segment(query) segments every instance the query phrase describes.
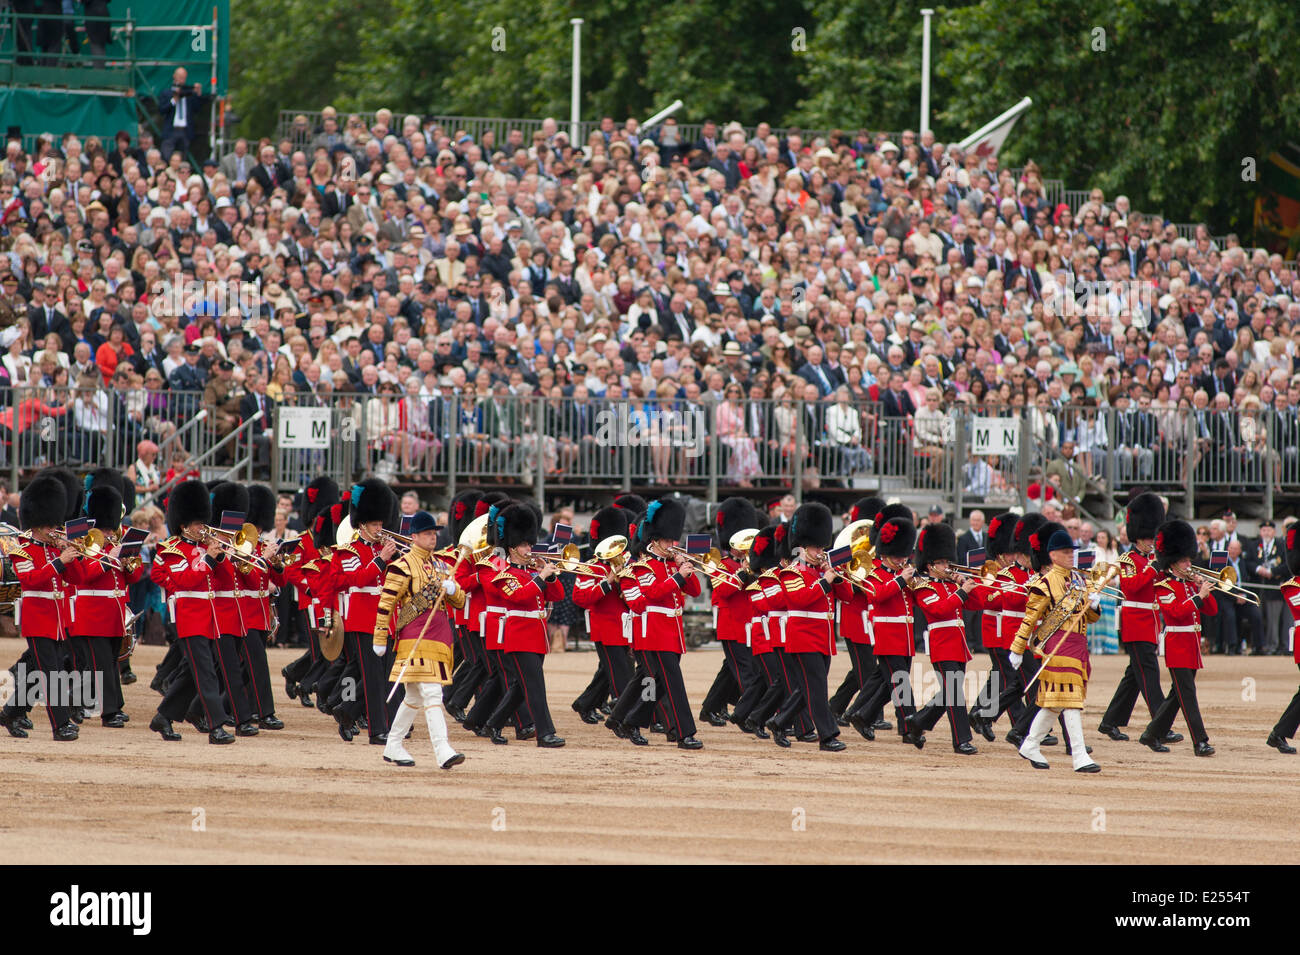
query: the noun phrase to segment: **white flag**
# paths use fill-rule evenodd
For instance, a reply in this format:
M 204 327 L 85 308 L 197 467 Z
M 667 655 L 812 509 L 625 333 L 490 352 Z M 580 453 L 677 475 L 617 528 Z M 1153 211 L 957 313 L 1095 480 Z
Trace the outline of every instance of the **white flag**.
M 1026 97 L 1014 106 L 959 143 L 955 147 L 965 152 L 974 151 L 982 160 L 997 154 L 1020 115 L 1032 105 L 1032 99 Z

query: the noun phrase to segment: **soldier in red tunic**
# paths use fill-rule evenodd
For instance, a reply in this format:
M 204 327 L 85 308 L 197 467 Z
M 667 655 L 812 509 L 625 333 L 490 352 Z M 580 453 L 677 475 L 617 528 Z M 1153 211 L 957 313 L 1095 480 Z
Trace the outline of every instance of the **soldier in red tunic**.
M 159 544 L 150 573 L 151 579 L 163 589 L 173 616 L 184 665 L 171 680 L 149 728 L 169 742 L 182 738 L 173 728 L 173 721 L 184 718 L 196 698 L 211 743 L 228 744 L 236 739 L 222 728 L 227 715 L 218 677 L 218 621 L 215 605 L 215 568 L 227 560 L 218 541 L 207 536 L 206 529 L 211 517 L 211 503 L 208 489 L 201 481 L 191 480 L 176 486 L 169 495 L 166 520 L 171 537 Z
M 463 664 L 458 664 L 447 698 L 446 713 L 463 724 L 471 700 L 483 694 L 488 686 L 497 686 L 490 655 L 486 650 L 481 625 L 484 604 L 475 569 L 476 561 L 472 557 L 460 562 L 457 572 L 458 583 L 466 597 L 463 606 L 453 608 L 457 639 L 456 650 Z M 456 546 L 466 527 L 475 520 L 485 515 L 493 504 L 508 501 L 508 497 L 500 492 L 485 494 L 472 488 L 455 496 L 448 508 L 447 546 Z M 497 694 L 504 693 L 503 684 L 496 689 Z M 465 581 L 474 584 L 468 590 Z
M 377 657 L 372 650 L 374 630 L 384 577 L 389 563 L 397 556 L 397 545 L 380 533 L 395 505 L 394 494 L 384 480 L 369 478 L 351 487 L 348 498 L 350 520 L 354 533 L 354 540 L 339 541 L 331 560 L 331 574 L 337 602 L 335 612 L 343 616 L 345 673 L 358 680 L 360 692 L 334 709 L 333 714 L 344 739 L 364 714 L 370 744 L 385 745 L 390 715 L 386 703 L 388 675 L 393 663 L 387 644 L 382 647 L 384 655 Z
M 834 607 L 834 587 L 841 575 L 827 563 L 826 552 L 833 538 L 833 520 L 829 509 L 821 503 L 808 503 L 799 507 L 790 518 L 788 536 L 793 563 L 778 573 L 786 600 L 785 668 L 791 691 L 781 710 L 768 721 L 767 726 L 778 745 L 789 746 L 786 730 L 801 712 L 816 732 L 820 750 L 837 752 L 847 747 L 838 737 L 839 728 L 829 706 L 827 682 L 831 657 L 835 654 Z
M 1292 576 L 1281 585 L 1281 594 L 1293 617 L 1293 625 L 1289 632 L 1294 661 L 1300 667 L 1300 641 L 1295 640 L 1295 628 L 1300 625 L 1300 524 L 1294 524 L 1287 530 L 1285 543 L 1287 564 Z M 1296 754 L 1296 748 L 1288 742 L 1300 727 L 1300 690 L 1297 690 L 1288 706 L 1268 736 L 1266 744 L 1284 754 Z
M 592 566 L 604 569 L 605 577 L 578 575 L 573 590 L 573 603 L 585 611 L 588 633 L 596 649 L 600 663 L 589 687 L 572 706 L 584 722 L 593 725 L 601 721 L 596 709 L 611 692 L 617 700 L 632 680 L 634 666 L 630 654 L 632 634 L 632 616 L 624 598 L 622 579 L 627 573 L 616 568 L 612 562 L 595 559 Z M 632 563 L 627 547 L 631 514 L 625 509 L 611 506 L 598 510 L 590 521 L 589 536 L 594 545 L 621 537 L 625 548 L 620 559 L 626 564 Z
M 939 689 L 933 698 L 917 711 L 915 724 L 923 730 L 933 729 L 942 713 L 946 710 L 950 721 L 954 752 L 964 755 L 976 754 L 964 699 L 965 665 L 971 658 L 965 637 L 963 610 L 970 606 L 973 610 L 978 606 L 970 597 L 977 584 L 973 578 L 967 577 L 957 584 L 948 573 L 949 564 L 956 561 L 956 536 L 950 525 L 939 523 L 923 527 L 918 537 L 917 580 L 922 581 L 913 589 L 913 597 L 918 602 L 927 622 L 928 654 L 939 679 Z
M 242 677 L 240 644 L 244 641 L 246 631 L 240 607 L 243 585 L 238 559 L 229 556 L 223 547 L 223 556 L 213 568 L 212 574 L 218 630 L 217 649 L 218 670 L 238 736 L 253 736 L 259 733 L 256 713 Z M 212 519 L 218 522 L 225 511 L 232 511 L 248 515 L 248 493 L 244 486 L 225 480 L 211 488 Z M 191 711 L 202 730 L 203 724 L 196 701 Z
M 738 702 L 750 677 L 750 651 L 745 642 L 745 625 L 751 616 L 750 601 L 744 589 L 746 583 L 738 577 L 748 553 L 749 541 L 760 525 L 758 511 L 749 500 L 741 497 L 732 497 L 720 502 L 716 517 L 716 531 L 723 567 L 735 580 L 720 578 L 711 581 L 711 602 L 713 606 L 714 632 L 723 649 L 724 660 L 715 679 L 702 704 L 699 718 L 713 726 L 725 726 L 731 718 L 726 709 L 728 704 Z M 744 546 L 733 546 L 733 539 L 739 538 L 741 542 Z
M 1193 576 L 1191 563 L 1198 550 L 1194 528 L 1186 521 L 1174 520 L 1161 525 L 1155 535 L 1156 566 L 1165 574 L 1156 585 L 1156 601 L 1160 609 L 1165 631 L 1165 659 L 1172 681 L 1172 689 L 1138 740 L 1157 752 L 1169 752 L 1164 742 L 1177 712 L 1181 709 L 1194 743 L 1195 756 L 1210 756 L 1214 754 L 1199 709 L 1195 684 L 1196 671 L 1204 667 L 1201 652 L 1201 616 L 1217 614 L 1212 584 L 1207 580 Z
M 1156 606 L 1155 587 L 1158 574 L 1153 557 L 1154 535 L 1165 519 L 1165 508 L 1159 496 L 1146 491 L 1134 497 L 1126 510 L 1126 533 L 1134 549 L 1119 557 L 1120 589 L 1123 595 L 1119 616 L 1119 634 L 1129 662 L 1099 726 L 1100 732 L 1116 741 L 1127 741 L 1128 737 L 1120 729 L 1128 724 L 1139 693 L 1145 701 L 1152 718 L 1165 700 L 1161 689 L 1157 646 L 1160 629 L 1160 615 Z M 1180 741 L 1180 736 L 1164 742 Z
M 1043 518 L 1038 514 L 1027 515 L 1023 520 L 1016 512 L 1009 511 L 993 517 L 988 526 L 986 557 L 997 562 L 999 569 L 992 577 L 983 577 L 970 594 L 971 605 L 981 611 L 981 640 L 992 664 L 988 678 L 969 714 L 971 727 L 991 743 L 996 737 L 992 726 L 1004 713 L 1009 712 L 1013 725 L 1024 712 L 1019 671 L 1010 665 L 1008 648 L 1023 616 L 1025 595 L 1022 588 L 1029 577 L 1026 538 Z M 1034 523 L 1033 528 L 1023 522 L 1031 518 Z M 1020 531 L 1022 524 L 1026 527 L 1023 537 Z
M 285 573 L 286 582 L 293 587 L 298 618 L 294 620 L 291 628 L 295 633 L 298 626 L 304 626 L 308 636 L 308 649 L 298 658 L 281 669 L 281 674 L 285 680 L 286 695 L 291 699 L 298 698 L 304 707 L 312 707 L 311 690 L 328 665 L 321 652 L 318 627 L 313 608 L 313 596 L 304 579 L 305 568 L 318 557 L 314 539 L 314 527 L 317 515 L 339 502 L 339 488 L 331 478 L 323 476 L 315 479 L 304 488 L 298 511 L 304 529 L 298 548 L 292 559 L 286 562 Z
M 501 607 L 498 642 L 507 683 L 506 693 L 483 726 L 494 742 L 503 742 L 500 730 L 521 704 L 526 704 L 534 722 L 538 747 L 561 748 L 566 741 L 556 734 L 547 703 L 542 663 L 550 648 L 546 625 L 547 603 L 564 599 L 564 588 L 558 577 L 559 568 L 550 561 L 537 562 L 532 556 L 532 547 L 539 534 L 539 521 L 531 506 L 521 503 L 507 506 L 495 516 L 496 538 L 507 554 L 507 565 L 483 584 L 488 605 Z
M 78 726 L 72 721 L 70 699 L 64 699 L 64 688 L 71 688 L 71 681 L 59 676 L 63 669 L 62 657 L 68 621 L 61 582 L 67 566 L 80 556 L 74 547 L 57 545 L 51 532 L 63 525 L 66 511 L 66 491 L 62 482 L 51 476 L 38 476 L 23 490 L 20 501 L 20 524 L 25 532 L 10 555 L 14 571 L 23 587 L 15 621 L 28 645 L 29 656 L 38 672 L 55 741 L 71 741 L 79 738 Z M 12 737 L 26 738 L 27 734 L 18 721 L 22 718 L 21 693 L 16 693 L 0 714 L 0 725 L 4 725 Z M 19 674 L 24 692 L 31 692 L 33 683 L 20 664 Z
M 776 573 L 781 565 L 775 534 L 780 525 L 770 525 L 758 531 L 750 547 L 747 564 L 749 580 L 744 590 L 750 601 L 750 619 L 746 626 L 747 641 L 751 654 L 752 675 L 732 715 L 733 722 L 744 732 L 762 739 L 770 738 L 762 726 L 778 706 L 784 691 L 780 663 L 772 648 L 775 623 L 768 618 L 774 606 L 784 606 L 781 585 Z
M 276 715 L 266 650 L 268 641 L 272 638 L 272 610 L 273 590 L 285 585 L 284 571 L 276 569 L 265 561 L 274 549 L 259 540 L 256 555 L 263 559 L 263 567 L 244 561 L 238 568 L 241 584 L 240 608 L 246 630 L 245 638 L 238 644 L 244 666 L 246 692 L 252 702 L 260 730 L 280 730 L 284 724 Z M 273 530 L 276 507 L 276 495 L 268 486 L 250 483 L 247 487 L 249 504 L 246 520 L 258 528 L 259 534 L 264 535 Z
M 837 630 L 844 641 L 852 664 L 841 683 L 829 701 L 832 711 L 840 725 L 848 725 L 846 713 L 855 694 L 860 692 L 864 683 L 877 669 L 875 662 L 869 625 L 865 589 L 852 584 L 845 575 L 836 585 L 837 611 Z M 855 503 L 848 513 L 846 524 L 870 520 L 886 506 L 886 502 L 880 497 L 865 497 Z

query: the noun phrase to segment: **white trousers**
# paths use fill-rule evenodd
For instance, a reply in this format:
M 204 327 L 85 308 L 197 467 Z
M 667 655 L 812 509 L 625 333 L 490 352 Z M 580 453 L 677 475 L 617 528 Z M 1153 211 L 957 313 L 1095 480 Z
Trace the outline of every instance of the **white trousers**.
M 443 686 L 438 683 L 422 683 L 404 683 L 405 696 L 390 727 L 384 755 L 392 759 L 411 759 L 404 746 L 405 736 L 413 725 L 419 710 L 423 709 L 429 734 L 436 760 L 440 766 L 457 753 L 449 742 L 447 725 L 443 709 Z
M 1044 709 L 1039 710 L 1031 724 L 1030 730 L 1019 750 L 1022 755 L 1034 761 L 1047 762 L 1040 749 L 1041 743 L 1059 716 L 1063 720 L 1070 744 L 1074 768 L 1078 769 L 1094 762 L 1088 753 L 1082 727 L 1081 710 L 1077 708 L 1063 709 Z

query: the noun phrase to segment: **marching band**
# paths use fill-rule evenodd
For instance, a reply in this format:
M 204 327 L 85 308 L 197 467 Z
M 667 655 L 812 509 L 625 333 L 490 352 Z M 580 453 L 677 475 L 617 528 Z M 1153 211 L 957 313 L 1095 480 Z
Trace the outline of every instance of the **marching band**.
M 415 766 L 406 744 L 422 710 L 437 766 L 448 770 L 466 760 L 451 742 L 448 718 L 495 744 L 506 745 L 505 728 L 547 750 L 565 746 L 550 715 L 545 676 L 550 606 L 567 598 L 562 574 L 572 575 L 572 602 L 583 611 L 598 661 L 591 682 L 571 706 L 586 724 L 603 723 L 618 739 L 648 747 L 650 730 L 687 751 L 703 748 L 682 671 L 687 603 L 708 591 L 723 662 L 698 711 L 699 721 L 787 746 L 802 740 L 830 753 L 846 750 L 839 728 L 851 726 L 868 741 L 893 728 L 917 750 L 946 715 L 955 754 L 976 755 L 975 734 L 993 742 L 995 723 L 1006 713 L 1012 724 L 1005 737 L 1033 767 L 1045 770 L 1058 721 L 1076 773 L 1100 772 L 1084 739 L 1082 713 L 1092 672 L 1087 636 L 1104 593 L 1116 596 L 1128 665 L 1098 727 L 1102 735 L 1121 743 L 1139 695 L 1150 715 L 1139 742 L 1162 754 L 1183 739 L 1171 726 L 1181 712 L 1196 756 L 1213 755 L 1196 696 L 1203 616 L 1216 614 L 1215 594 L 1231 587 L 1191 565 L 1198 547 L 1190 524 L 1167 518 L 1160 498 L 1148 491 L 1131 500 L 1124 521 L 1134 548 L 1113 565 L 1079 568 L 1075 543 L 1062 525 L 1010 511 L 989 522 L 987 561 L 977 568 L 958 564 L 955 532 L 942 522 L 917 528 L 908 508 L 869 497 L 854 503 L 838 536 L 826 505 L 803 503 L 785 522 L 765 523 L 751 500 L 730 497 L 716 507 L 711 550 L 682 544 L 688 512 L 680 500 L 622 495 L 590 519 L 591 561 L 544 544 L 538 508 L 496 492 L 465 491 L 451 499 L 445 528 L 421 510 L 403 527 L 397 498 L 386 482 L 371 477 L 342 492 L 330 478 L 317 478 L 300 495 L 301 537 L 272 541 L 277 497 L 266 485 L 186 480 L 171 489 L 166 505 L 167 538 L 157 543 L 147 574 L 163 593 L 173 639 L 151 686 L 162 697 L 148 727 L 166 741 L 180 741 L 187 722 L 217 745 L 286 726 L 277 713 L 266 650 L 278 631 L 275 597 L 287 589 L 308 631 L 308 649 L 281 671 L 287 696 L 334 718 L 343 741 L 364 733 L 390 766 Z M 21 492 L 20 533 L 5 536 L 5 560 L 21 588 L 14 619 L 27 646 L 14 672 L 38 676 L 54 740 L 74 741 L 91 715 L 115 730 L 128 722 L 119 675 L 137 640 L 128 590 L 147 573 L 140 544 L 125 525 L 135 490 L 119 472 L 98 468 L 81 481 L 65 469 L 46 469 Z M 963 614 L 976 612 L 991 668 L 985 688 L 968 704 L 964 687 L 970 660 Z M 1281 595 L 1300 626 L 1300 541 L 1293 527 L 1286 542 L 1290 577 Z M 32 730 L 30 696 L 16 693 L 0 710 L 0 724 L 16 739 Z M 1300 690 L 1266 739 L 1269 746 L 1289 755 L 1300 721 Z M 939 688 L 923 706 L 912 696 L 913 659 L 925 650 Z M 90 703 L 60 698 L 58 674 L 77 674 L 97 687 Z M 850 658 L 849 672 L 833 695 L 827 680 L 841 636 Z M 1162 693 L 1159 658 L 1163 653 L 1171 690 Z

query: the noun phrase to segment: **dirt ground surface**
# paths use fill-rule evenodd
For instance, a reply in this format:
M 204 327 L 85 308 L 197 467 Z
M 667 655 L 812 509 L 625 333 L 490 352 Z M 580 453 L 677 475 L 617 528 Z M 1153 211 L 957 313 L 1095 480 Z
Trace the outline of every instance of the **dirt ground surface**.
M 1102 774 L 1074 774 L 1062 746 L 1047 748 L 1051 771 L 1035 771 L 1000 737 L 969 758 L 953 754 L 945 719 L 919 752 L 889 731 L 870 743 L 845 728 L 846 751 L 834 755 L 800 742 L 787 751 L 728 728 L 701 727 L 702 751 L 686 752 L 654 735 L 644 749 L 616 739 L 605 727 L 584 725 L 569 706 L 596 668 L 595 653 L 553 654 L 545 663 L 551 711 L 566 748 L 546 751 L 527 741 L 497 747 L 452 725 L 452 742 L 468 759 L 450 772 L 436 767 L 422 720 L 408 746 L 418 765 L 407 770 L 382 763 L 380 748 L 338 738 L 333 720 L 283 697 L 283 680 L 274 680 L 286 729 L 218 747 L 187 725 L 181 742 L 165 743 L 146 727 L 160 697 L 147 688 L 163 648 L 141 646 L 134 661 L 140 681 L 125 689 L 129 726 L 113 731 L 87 719 L 78 742 L 55 743 L 40 709 L 29 740 L 0 736 L 0 855 L 6 863 L 402 863 L 418 857 L 437 862 L 564 863 L 1273 863 L 1300 863 L 1300 833 L 1295 826 L 1300 756 L 1282 756 L 1263 741 L 1297 687 L 1297 670 L 1290 658 L 1210 657 L 1197 682 L 1215 757 L 1194 758 L 1188 740 L 1159 755 L 1135 742 L 1146 719 L 1142 701 L 1126 744 L 1099 737 L 1095 727 L 1127 660 L 1121 657 L 1096 657 L 1083 724 Z M 696 709 L 723 658 L 715 648 L 688 653 L 682 665 Z M 0 640 L 0 663 L 9 664 L 22 652 L 18 640 Z M 297 652 L 273 649 L 269 654 L 275 675 Z M 843 653 L 832 661 L 831 687 L 837 686 L 849 662 Z

